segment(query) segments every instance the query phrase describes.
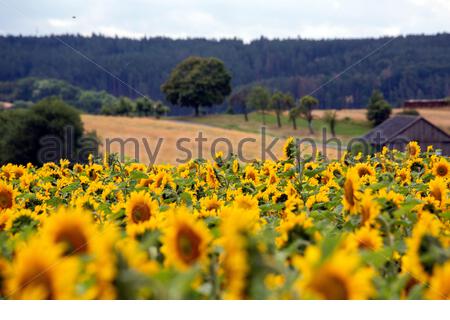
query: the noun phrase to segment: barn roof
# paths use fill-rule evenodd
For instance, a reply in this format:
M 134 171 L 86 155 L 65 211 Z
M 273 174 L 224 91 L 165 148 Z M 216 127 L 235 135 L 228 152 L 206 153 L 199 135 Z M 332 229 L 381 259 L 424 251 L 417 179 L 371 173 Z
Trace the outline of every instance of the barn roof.
M 385 121 L 363 136 L 363 139 L 368 140 L 366 141 L 372 142 L 377 141 L 377 134 L 379 133 L 382 142 L 388 141 L 399 133 L 407 128 L 423 117 L 418 116 L 408 115 L 397 115 L 390 118 Z

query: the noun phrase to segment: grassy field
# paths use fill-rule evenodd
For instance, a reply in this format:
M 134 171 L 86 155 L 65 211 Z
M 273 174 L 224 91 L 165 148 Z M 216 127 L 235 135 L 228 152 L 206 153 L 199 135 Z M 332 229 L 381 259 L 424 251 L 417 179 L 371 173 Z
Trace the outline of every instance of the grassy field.
M 218 114 L 195 118 L 196 117 L 179 117 L 174 119 L 188 122 L 214 126 L 222 128 L 254 133 L 260 132 L 262 121 L 262 114 L 258 112 L 254 112 L 249 115 L 249 120 L 247 123 L 242 115 Z M 307 126 L 307 122 L 302 119 L 297 119 L 297 130 L 293 130 L 292 122 L 288 119 L 287 115 L 282 115 L 282 128 L 278 128 L 275 114 L 267 112 L 266 117 L 267 131 L 269 135 L 280 137 L 286 137 L 290 136 L 303 137 L 310 136 Z M 371 128 L 370 124 L 365 121 L 360 119 L 356 120 L 352 119 L 340 119 L 337 124 L 336 129 L 336 135 L 346 141 L 351 138 L 363 135 L 368 132 Z M 326 128 L 328 136 L 331 136 L 329 126 L 319 116 L 315 115 L 316 118 L 313 122 L 313 127 L 316 133 L 312 136 L 318 140 L 322 139 L 322 128 Z

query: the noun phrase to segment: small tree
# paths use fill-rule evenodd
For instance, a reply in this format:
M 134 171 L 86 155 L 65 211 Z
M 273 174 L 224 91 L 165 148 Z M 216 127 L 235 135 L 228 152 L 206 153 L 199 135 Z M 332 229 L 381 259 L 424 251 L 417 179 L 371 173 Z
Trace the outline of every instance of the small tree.
M 392 107 L 389 104 L 384 98 L 383 94 L 378 90 L 374 90 L 368 104 L 367 109 L 367 119 L 371 122 L 373 126 L 377 126 L 389 118 L 392 111 Z
M 120 97 L 117 107 L 115 111 L 115 114 L 120 115 L 130 115 L 133 111 L 135 107 L 134 103 L 130 98 L 126 97 Z
M 287 95 L 279 91 L 277 91 L 272 95 L 270 103 L 270 108 L 275 111 L 277 120 L 277 124 L 278 128 L 282 128 L 281 119 L 281 115 L 283 111 L 288 109 L 289 108 L 287 104 L 288 103 L 287 98 L 288 100 Z
M 146 97 L 140 97 L 135 100 L 135 104 L 136 112 L 138 116 L 147 116 L 151 115 L 153 110 L 153 106 L 154 102 L 148 98 Z
M 154 112 L 156 119 L 160 119 L 161 117 L 166 115 L 170 112 L 170 108 L 169 107 L 164 105 L 161 101 L 157 101 L 153 106 Z
M 337 113 L 334 109 L 333 111 L 329 110 L 325 112 L 324 117 L 324 121 L 329 125 L 332 136 L 335 137 L 336 135 L 335 130 L 337 119 Z
M 319 104 L 319 101 L 314 97 L 307 95 L 303 97 L 302 97 L 299 102 L 299 113 L 301 117 L 305 119 L 308 123 L 308 126 L 310 134 L 314 134 L 314 131 L 312 125 L 313 116 L 312 113 L 313 108 Z
M 189 57 L 175 67 L 167 80 L 160 88 L 165 95 L 167 100 L 172 104 L 187 107 L 191 107 L 195 109 L 195 116 L 199 116 L 200 107 L 210 107 L 214 105 L 221 104 L 231 92 L 231 77 L 224 64 L 221 60 L 214 58 Z
M 248 113 L 249 111 L 250 113 L 251 109 L 247 104 L 247 98 L 250 91 L 249 87 L 245 87 L 237 91 L 230 96 L 228 100 L 229 105 L 234 108 L 236 107 L 241 108 L 243 113 L 244 113 L 244 118 L 247 123 L 249 121 L 248 117 Z
M 268 90 L 264 87 L 260 86 L 256 86 L 251 89 L 247 98 L 246 105 L 250 108 L 256 110 L 260 110 L 262 113 L 263 124 L 266 125 L 265 110 L 269 108 L 270 102 L 270 94 Z
M 298 107 L 294 107 L 290 109 L 289 114 L 289 118 L 292 122 L 294 131 L 295 130 L 297 130 L 297 124 L 296 122 L 297 116 L 298 118 L 300 114 L 299 109 Z

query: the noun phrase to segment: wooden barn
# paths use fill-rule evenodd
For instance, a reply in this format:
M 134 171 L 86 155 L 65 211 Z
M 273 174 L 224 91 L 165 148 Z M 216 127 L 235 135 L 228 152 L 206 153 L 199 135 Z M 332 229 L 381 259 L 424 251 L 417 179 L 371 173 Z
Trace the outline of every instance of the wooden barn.
M 410 141 L 417 141 L 420 145 L 423 151 L 431 144 L 435 149 L 442 149 L 442 155 L 450 156 L 450 135 L 421 116 L 402 115 L 398 115 L 390 118 L 376 127 L 362 138 L 366 141 L 366 142 L 379 150 L 384 146 L 400 150 L 404 150 L 406 144 Z

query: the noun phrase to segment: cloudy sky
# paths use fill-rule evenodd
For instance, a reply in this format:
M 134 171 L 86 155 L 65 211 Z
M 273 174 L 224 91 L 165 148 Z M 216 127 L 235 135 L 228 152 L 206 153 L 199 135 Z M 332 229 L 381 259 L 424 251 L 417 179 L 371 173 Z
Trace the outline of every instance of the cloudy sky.
M 139 38 L 143 36 L 166 36 L 178 38 L 193 37 L 222 38 L 238 37 L 246 41 L 263 36 L 270 38 L 342 38 L 425 33 L 450 32 L 450 0 L 278 0 L 274 1 L 256 0 L 95 0 L 0 0 L 0 34 L 16 34 L 37 35 L 75 33 L 89 35 L 94 32 L 106 35 Z

